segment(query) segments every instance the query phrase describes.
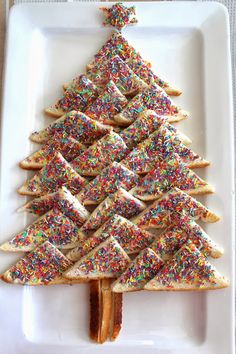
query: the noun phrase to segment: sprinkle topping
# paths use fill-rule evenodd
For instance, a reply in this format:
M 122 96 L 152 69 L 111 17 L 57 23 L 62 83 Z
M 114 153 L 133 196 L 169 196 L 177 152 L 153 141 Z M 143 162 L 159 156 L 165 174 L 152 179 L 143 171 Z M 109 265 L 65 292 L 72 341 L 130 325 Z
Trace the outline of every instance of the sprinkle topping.
M 115 3 L 112 7 L 108 8 L 104 7 L 100 9 L 106 14 L 106 18 L 104 22 L 103 23 L 104 26 L 112 26 L 120 30 L 124 27 L 128 25 L 137 23 L 138 22 L 136 17 L 134 16 L 136 15 L 135 6 L 127 7 L 120 2 L 119 3 Z

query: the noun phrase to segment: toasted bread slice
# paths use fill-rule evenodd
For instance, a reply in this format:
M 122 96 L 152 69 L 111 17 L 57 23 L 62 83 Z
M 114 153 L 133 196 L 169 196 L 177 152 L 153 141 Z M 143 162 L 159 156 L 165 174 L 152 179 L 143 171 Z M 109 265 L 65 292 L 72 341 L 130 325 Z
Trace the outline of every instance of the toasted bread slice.
M 23 195 L 38 196 L 53 192 L 54 192 L 63 186 L 65 186 L 74 194 L 78 193 L 86 183 L 87 181 L 76 172 L 71 166 L 63 157 L 59 152 L 54 152 L 54 153 L 50 161 L 35 175 L 30 179 L 25 182 L 22 187 L 18 189 L 19 194 Z
M 205 222 L 216 222 L 220 219 L 215 213 L 211 211 L 206 207 L 198 201 L 184 192 L 177 188 L 173 188 L 162 197 L 157 200 L 140 214 L 131 220 L 140 227 L 145 229 L 150 228 L 162 228 L 167 226 L 174 218 L 176 213 L 180 213 L 184 212 L 194 220 L 201 220 Z
M 91 69 L 87 70 L 86 74 L 88 78 L 96 84 L 99 88 L 103 89 L 106 85 L 109 80 L 112 80 L 116 86 L 120 91 L 123 95 L 127 95 L 129 96 L 134 95 L 146 88 L 147 88 L 147 84 L 134 73 L 130 68 L 118 55 L 115 55 L 107 60 L 103 60 L 97 61 L 95 65 Z
M 123 249 L 113 237 L 109 237 L 108 239 L 99 245 L 94 249 L 77 262 L 63 274 L 67 279 L 96 279 L 113 278 L 118 276 L 125 270 L 129 263 L 130 259 Z
M 60 152 L 63 156 L 68 162 L 72 160 L 82 153 L 82 152 L 86 150 L 86 146 L 78 141 L 72 137 L 68 136 L 63 132 L 59 132 L 54 134 L 54 136 L 45 143 L 42 148 L 38 150 L 22 161 L 19 164 L 21 168 L 29 170 L 36 170 L 40 169 L 49 162 L 53 155 L 56 151 Z
M 9 269 L 1 275 L 1 279 L 9 283 L 19 284 L 36 285 L 43 285 L 52 284 L 63 283 L 63 280 L 61 274 L 73 264 L 54 246 L 47 241 L 42 244 L 29 253 L 28 253 Z
M 106 17 L 104 22 L 103 23 L 104 26 L 112 26 L 119 30 L 123 29 L 125 26 L 134 24 L 138 22 L 136 15 L 135 6 L 127 7 L 121 3 L 115 3 L 112 7 L 106 8 L 108 7 L 103 7 L 99 8 L 104 12 Z
M 154 200 L 159 198 L 169 190 L 173 188 L 173 187 L 177 187 L 182 190 L 191 195 L 196 195 L 210 193 L 214 193 L 214 188 L 198 176 L 190 169 L 183 163 L 178 155 L 174 153 L 167 157 L 166 157 L 164 153 L 164 159 L 160 159 L 156 164 L 154 169 L 145 176 L 140 182 L 138 186 L 133 188 L 130 192 L 138 198 L 142 200 Z
M 40 143 L 44 143 L 50 139 L 55 133 L 63 134 L 67 134 L 83 144 L 90 144 L 92 143 L 106 134 L 112 129 L 112 127 L 104 125 L 88 117 L 84 113 L 77 111 L 71 111 L 55 121 L 42 130 L 31 134 L 30 138 L 33 142 Z
M 228 287 L 229 285 L 229 281 L 219 274 L 217 270 L 197 248 L 194 244 L 189 241 L 174 255 L 176 256 L 169 260 L 153 279 L 148 282 L 144 287 L 145 290 L 182 290 L 213 290 Z
M 170 225 L 159 236 L 155 237 L 153 242 L 148 246 L 153 249 L 164 261 L 168 260 L 173 257 L 176 252 L 190 239 L 196 246 L 204 255 L 213 257 L 214 258 L 218 258 L 222 256 L 224 252 L 222 248 L 212 240 L 200 226 L 185 213 L 181 214 L 175 214 Z
M 160 156 L 165 159 L 172 155 L 174 153 L 178 154 L 182 161 L 190 168 L 196 168 L 208 166 L 210 163 L 201 157 L 196 153 L 184 145 L 174 133 L 170 131 L 168 127 L 163 124 L 160 129 L 151 134 L 148 138 L 136 146 L 120 163 L 136 173 L 141 174 L 147 173 L 154 169 L 156 163 L 160 161 Z
M 179 131 L 174 127 L 167 123 L 167 117 L 158 115 L 152 110 L 145 110 L 139 114 L 138 117 L 131 125 L 120 132 L 120 135 L 130 149 L 134 147 L 139 143 L 143 141 L 156 130 L 159 130 L 162 125 L 167 124 L 168 129 L 177 135 L 180 140 L 186 145 L 191 144 L 191 140 L 185 135 Z
M 104 168 L 109 165 L 114 161 L 118 161 L 122 159 L 127 153 L 128 149 L 121 137 L 115 132 L 111 132 L 91 146 L 75 159 L 71 162 L 71 166 L 80 174 L 86 176 L 96 176 L 101 173 Z
M 114 116 L 115 121 L 120 125 L 129 125 L 137 119 L 139 114 L 140 113 L 147 109 L 154 110 L 157 114 L 166 116 L 169 122 L 177 122 L 182 120 L 188 118 L 189 114 L 185 112 L 179 107 L 174 104 L 169 96 L 158 85 L 154 84 L 145 90 L 134 97 L 123 110 L 122 112 Z
M 129 265 L 127 269 L 122 274 L 112 285 L 112 292 L 124 292 L 142 290 L 145 284 L 150 280 L 157 274 L 159 270 L 164 264 L 163 260 L 150 248 L 145 248 Z
M 42 215 L 46 213 L 50 210 L 54 208 L 58 209 L 65 215 L 73 221 L 79 226 L 83 224 L 88 218 L 90 214 L 86 208 L 80 203 L 76 197 L 72 195 L 66 187 L 63 187 L 56 192 L 49 194 L 47 194 L 41 197 L 33 199 L 32 201 L 28 202 L 22 207 L 17 210 L 21 212 L 26 211 L 38 215 Z
M 77 196 L 83 205 L 94 205 L 98 204 L 104 200 L 108 195 L 113 193 L 121 187 L 127 190 L 129 190 L 134 186 L 138 184 L 139 179 L 138 175 L 128 169 L 122 165 L 114 161 L 111 165 L 104 169 L 102 171 L 97 177 L 88 184 L 85 187 Z
M 123 299 L 123 297 L 122 293 L 118 293 L 112 292 L 112 314 L 111 319 L 110 336 L 110 340 L 112 341 L 116 340 L 119 335 L 120 332 L 122 327 Z
M 86 239 L 82 238 L 82 242 L 76 247 L 71 250 L 66 254 L 67 258 L 74 262 L 79 260 L 81 258 L 87 253 L 111 236 L 115 238 L 127 254 L 133 254 L 137 253 L 144 248 L 151 244 L 154 239 L 153 234 L 141 229 L 134 224 L 130 221 L 123 217 L 119 215 L 115 214 L 114 216 L 107 220 L 107 222 L 103 225 L 90 237 Z
M 109 81 L 97 99 L 85 110 L 85 114 L 91 118 L 104 124 L 113 125 L 118 125 L 117 121 L 115 121 L 113 117 L 118 113 L 116 112 L 121 112 L 123 108 L 127 105 L 128 101 L 127 100 L 114 83 L 113 81 Z
M 56 209 L 52 209 L 52 210 L 42 216 L 37 220 L 31 224 L 21 232 L 15 235 L 11 240 L 0 245 L 0 250 L 17 252 L 18 251 L 27 252 L 33 250 L 36 246 L 44 241 L 48 240 L 52 244 L 58 248 L 63 249 L 68 249 L 76 247 L 80 242 L 81 233 L 80 235 L 79 230 L 77 225 L 60 211 Z
M 45 113 L 51 116 L 55 117 L 59 117 L 70 111 L 75 110 L 83 112 L 89 104 L 91 104 L 98 96 L 98 91 L 96 85 L 88 79 L 90 78 L 83 74 L 76 78 L 76 84 L 67 88 L 62 97 L 56 101 L 53 105 L 45 109 Z
M 131 218 L 132 216 L 136 215 L 146 208 L 145 204 L 133 196 L 122 188 L 120 188 L 113 194 L 107 197 L 92 213 L 87 221 L 83 224 L 81 228 L 81 232 L 88 234 L 89 232 L 94 231 L 100 228 L 102 224 L 103 224 L 111 217 L 115 214 L 118 214 L 127 218 Z

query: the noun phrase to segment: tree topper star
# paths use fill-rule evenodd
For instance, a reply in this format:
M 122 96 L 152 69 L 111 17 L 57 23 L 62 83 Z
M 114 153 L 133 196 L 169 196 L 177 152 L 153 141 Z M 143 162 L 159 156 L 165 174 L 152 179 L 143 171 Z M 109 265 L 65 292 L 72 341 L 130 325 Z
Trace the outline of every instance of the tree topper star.
M 105 8 L 107 7 L 99 8 L 106 14 L 106 18 L 102 25 L 106 26 L 112 26 L 120 30 L 127 25 L 134 24 L 138 22 L 136 16 L 135 6 L 127 7 L 125 6 L 121 3 L 116 3 L 110 8 Z

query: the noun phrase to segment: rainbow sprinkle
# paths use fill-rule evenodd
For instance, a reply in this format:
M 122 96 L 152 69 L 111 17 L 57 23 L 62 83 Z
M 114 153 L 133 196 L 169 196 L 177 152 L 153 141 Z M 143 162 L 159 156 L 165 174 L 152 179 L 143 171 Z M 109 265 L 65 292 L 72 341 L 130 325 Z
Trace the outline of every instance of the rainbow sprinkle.
M 138 22 L 136 16 L 135 18 L 136 13 L 135 6 L 128 7 L 124 6 L 120 1 L 119 3 L 115 3 L 112 7 L 109 8 L 105 7 L 99 8 L 105 13 L 106 17 L 105 21 L 103 23 L 104 26 L 111 26 L 116 28 L 120 30 L 126 26 L 132 24 L 134 24 Z

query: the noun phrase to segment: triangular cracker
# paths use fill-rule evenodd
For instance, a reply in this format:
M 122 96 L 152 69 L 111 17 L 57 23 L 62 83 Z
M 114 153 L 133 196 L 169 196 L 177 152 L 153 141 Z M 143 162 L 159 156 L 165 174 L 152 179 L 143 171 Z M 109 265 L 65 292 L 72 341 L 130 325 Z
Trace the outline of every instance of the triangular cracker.
M 109 132 L 112 128 L 104 125 L 86 116 L 84 113 L 76 111 L 71 111 L 55 121 L 42 130 L 31 134 L 30 138 L 33 142 L 40 143 L 44 143 L 50 139 L 55 133 L 67 134 L 84 144 L 90 144 L 103 136 Z
M 67 283 L 62 278 L 62 273 L 73 264 L 54 246 L 47 241 L 42 244 L 29 253 L 28 253 L 9 269 L 1 275 L 1 279 L 9 283 L 19 284 L 36 285 L 42 285 L 62 283 Z
M 128 219 L 144 210 L 146 206 L 145 204 L 133 196 L 122 188 L 120 188 L 113 194 L 107 197 L 92 213 L 87 221 L 83 225 L 81 228 L 81 232 L 88 233 L 91 231 L 95 231 L 111 217 L 115 214 L 118 214 L 127 218 Z
M 119 161 L 128 153 L 128 149 L 121 137 L 115 132 L 111 132 L 99 140 L 91 146 L 75 159 L 71 161 L 71 165 L 76 171 L 82 175 L 87 176 L 95 176 L 99 174 L 103 169 L 114 161 Z
M 194 244 L 189 241 L 179 250 L 171 260 L 167 262 L 154 278 L 147 283 L 144 288 L 146 290 L 212 290 L 227 287 L 229 286 L 229 282 L 222 276 L 219 273 L 216 269 L 198 249 Z
M 143 141 L 155 131 L 159 130 L 161 126 L 165 124 L 171 132 L 178 136 L 178 138 L 186 145 L 190 145 L 191 141 L 187 136 L 182 133 L 173 126 L 167 123 L 167 117 L 158 115 L 152 110 L 145 110 L 139 114 L 138 118 L 128 127 L 119 133 L 122 138 L 125 142 L 128 147 L 131 148 L 135 147 L 139 143 Z
M 180 213 L 184 212 L 194 220 L 198 220 L 199 219 L 206 222 L 217 222 L 220 218 L 206 207 L 198 201 L 184 192 L 177 188 L 173 188 L 162 197 L 156 201 L 139 215 L 131 220 L 141 228 L 161 228 L 165 227 L 169 224 L 174 217 L 175 213 Z
M 79 226 L 83 224 L 88 218 L 90 214 L 86 209 L 79 201 L 76 197 L 72 195 L 66 187 L 63 187 L 56 192 L 42 196 L 43 197 L 36 198 L 28 202 L 22 207 L 18 209 L 19 212 L 26 211 L 36 215 L 40 216 L 46 213 L 50 210 L 54 208 L 59 209 L 62 213 L 68 217 L 73 221 Z
M 106 168 L 102 170 L 102 172 L 93 180 L 88 184 L 85 187 L 77 196 L 77 197 L 83 205 L 94 205 L 98 204 L 104 200 L 108 195 L 114 193 L 117 189 L 121 187 L 127 190 L 129 190 L 134 186 L 138 184 L 139 180 L 139 176 L 122 165 L 116 162 L 114 162 Z
M 177 135 L 170 131 L 168 127 L 163 124 L 160 129 L 151 134 L 148 138 L 139 144 L 128 154 L 126 158 L 120 162 L 129 169 L 136 173 L 141 174 L 147 173 L 154 169 L 155 165 L 159 160 L 161 156 L 168 157 L 174 153 L 178 154 L 182 161 L 190 168 L 196 168 L 208 166 L 209 162 L 205 160 L 189 148 L 184 145 L 180 140 Z
M 118 113 L 122 111 L 122 109 L 126 106 L 128 102 L 124 95 L 120 91 L 114 83 L 113 81 L 109 81 L 97 99 L 86 109 L 85 114 L 91 118 L 95 120 L 105 124 L 118 125 L 117 121 L 114 120 L 114 116 Z
M 20 167 L 24 169 L 30 170 L 41 169 L 51 158 L 55 151 L 59 151 L 62 155 L 68 162 L 72 160 L 84 151 L 86 150 L 86 146 L 72 137 L 67 135 L 65 132 L 59 132 L 54 134 L 52 138 L 45 143 L 42 148 L 33 153 L 27 158 L 20 162 Z
M 125 270 L 131 260 L 119 244 L 113 237 L 109 237 L 108 239 L 99 245 L 76 263 L 63 274 L 65 278 L 72 279 L 95 279 L 112 278 L 117 277 Z
M 146 231 L 141 229 L 134 224 L 130 221 L 123 217 L 119 215 L 115 214 L 114 216 L 107 220 L 107 222 L 100 227 L 92 236 L 88 238 L 83 240 L 78 246 L 68 252 L 66 256 L 72 261 L 74 262 L 78 260 L 83 257 L 83 256 L 109 237 L 112 236 L 121 246 L 127 254 L 132 254 L 137 253 L 141 250 L 150 245 L 154 238 L 154 235 Z
M 44 241 L 48 240 L 52 244 L 58 248 L 65 249 L 69 249 L 77 246 L 80 242 L 80 238 L 79 229 L 77 225 L 60 211 L 56 209 L 52 209 L 52 210 L 42 216 L 23 230 L 23 231 L 15 235 L 11 240 L 0 245 L 0 250 L 7 251 L 20 251 L 27 252 L 33 250 L 36 246 Z
M 138 114 L 142 112 L 147 109 L 154 110 L 157 114 L 166 116 L 168 118 L 168 122 L 177 122 L 184 119 L 188 118 L 188 113 L 184 111 L 173 103 L 170 97 L 160 87 L 155 84 L 153 84 L 142 92 L 135 96 L 127 105 L 122 112 L 114 116 L 114 120 L 120 125 L 129 125 L 133 122 L 138 118 Z
M 214 188 L 202 179 L 194 172 L 185 165 L 177 154 L 173 154 L 163 159 L 159 158 L 161 159 L 155 164 L 155 168 L 144 177 L 140 181 L 138 186 L 133 188 L 130 192 L 139 199 L 147 201 L 157 199 L 169 190 L 175 187 L 177 187 L 182 190 L 191 195 L 196 195 L 210 193 L 214 193 Z
M 53 192 L 59 189 L 60 187 L 65 186 L 74 194 L 78 193 L 83 187 L 87 181 L 76 172 L 71 166 L 63 157 L 59 152 L 54 152 L 53 156 L 49 162 L 36 174 L 30 179 L 25 182 L 22 187 L 18 189 L 19 194 L 24 195 L 38 196 Z
M 117 3 L 116 3 L 110 7 L 101 7 L 100 10 L 101 10 L 105 13 L 106 17 L 105 21 L 103 23 L 104 26 L 112 26 L 120 30 L 126 26 L 132 24 L 134 24 L 138 22 L 136 15 L 135 6 L 127 7 L 123 4 L 121 2 Z
M 124 272 L 112 285 L 112 292 L 128 292 L 133 291 L 142 290 L 145 284 L 149 281 L 157 274 L 159 270 L 164 264 L 163 260 L 150 248 L 146 248 L 130 263 L 128 267 Z

